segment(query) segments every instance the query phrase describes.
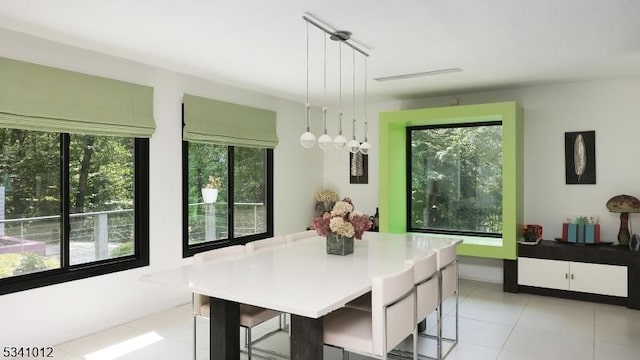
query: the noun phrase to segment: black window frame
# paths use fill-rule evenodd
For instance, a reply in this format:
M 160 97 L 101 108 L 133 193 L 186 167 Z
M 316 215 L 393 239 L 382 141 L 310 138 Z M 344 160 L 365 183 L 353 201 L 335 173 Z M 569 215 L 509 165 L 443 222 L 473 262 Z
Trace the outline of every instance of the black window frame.
M 259 233 L 237 237 L 234 236 L 234 205 L 235 201 L 234 196 L 234 152 L 235 146 L 227 145 L 227 177 L 228 181 L 227 188 L 227 219 L 228 237 L 225 239 L 220 239 L 194 244 L 189 244 L 188 223 L 189 225 L 188 198 L 188 175 L 189 141 L 182 141 L 182 246 L 183 258 L 189 257 L 201 252 L 236 245 L 244 245 L 249 242 L 261 239 L 269 238 L 273 236 L 273 149 L 265 148 L 265 164 L 266 212 L 266 231 Z
M 485 121 L 465 123 L 439 124 L 430 125 L 406 126 L 406 172 L 405 176 L 406 182 L 406 227 L 408 232 L 427 233 L 460 236 L 473 236 L 491 238 L 503 238 L 503 233 L 493 233 L 448 229 L 424 228 L 413 227 L 412 220 L 412 195 L 412 131 L 417 130 L 433 129 L 474 127 L 485 126 L 503 126 L 503 122 L 500 120 L 493 121 Z
M 61 227 L 61 241 L 60 268 L 45 270 L 37 272 L 0 279 L 0 295 L 8 294 L 36 288 L 128 270 L 149 265 L 149 138 L 134 138 L 134 152 L 133 156 L 134 172 L 134 246 L 135 250 L 133 255 L 100 260 L 81 264 L 70 265 L 70 250 L 69 237 L 71 228 L 69 220 L 70 210 L 69 177 L 69 157 L 70 135 L 66 133 L 60 133 L 60 183 L 61 199 L 60 203 Z

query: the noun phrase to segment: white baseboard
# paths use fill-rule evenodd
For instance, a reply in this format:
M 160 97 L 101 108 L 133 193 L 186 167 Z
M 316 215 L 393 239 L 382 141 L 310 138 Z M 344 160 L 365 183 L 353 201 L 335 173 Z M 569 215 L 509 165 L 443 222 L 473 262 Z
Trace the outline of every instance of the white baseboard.
M 459 260 L 460 278 L 470 280 L 498 283 L 503 283 L 503 260 L 499 259 L 492 259 L 472 257 L 462 256 L 458 256 Z

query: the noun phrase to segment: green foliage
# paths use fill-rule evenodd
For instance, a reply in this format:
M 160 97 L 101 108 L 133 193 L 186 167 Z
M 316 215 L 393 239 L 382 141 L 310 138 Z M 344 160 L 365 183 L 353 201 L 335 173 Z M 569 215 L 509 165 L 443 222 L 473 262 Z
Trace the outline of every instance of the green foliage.
M 188 191 L 189 199 L 188 203 L 193 204 L 202 202 L 201 189 L 207 187 L 209 176 L 219 177 L 223 185 L 219 190 L 218 197 L 218 202 L 224 202 L 227 198 L 227 186 L 223 186 L 228 183 L 227 170 L 227 146 L 196 143 L 190 142 L 188 152 L 189 152 L 188 169 L 188 181 L 189 187 Z M 197 207 L 192 207 L 189 212 L 197 211 Z
M 23 253 L 14 271 L 14 275 L 19 275 L 48 269 L 48 265 L 45 257 L 34 253 Z
M 188 204 L 195 204 L 202 203 L 201 189 L 206 187 L 210 176 L 219 177 L 222 181 L 222 186 L 219 190 L 215 216 L 217 238 L 223 238 L 227 236 L 228 232 L 226 205 L 220 204 L 228 201 L 229 178 L 228 171 L 228 147 L 220 145 L 202 144 L 190 142 L 188 150 Z M 265 149 L 234 147 L 233 160 L 234 182 L 233 186 L 235 203 L 264 203 L 266 199 L 266 176 Z M 253 206 L 240 206 L 236 205 L 234 211 L 234 229 L 236 236 L 254 233 L 265 229 L 266 214 L 263 207 L 259 207 L 256 214 Z M 189 243 L 193 244 L 205 241 L 204 236 L 206 223 L 204 206 L 189 206 Z
M 210 176 L 217 177 L 223 182 L 218 194 L 218 201 L 226 202 L 228 198 L 227 193 L 228 186 L 224 185 L 228 183 L 227 165 L 227 147 L 220 145 L 203 144 L 190 142 L 189 147 L 188 173 L 189 195 L 189 204 L 202 203 L 201 189 L 206 187 Z M 235 202 L 255 203 L 264 202 L 265 196 L 265 149 L 234 147 L 234 194 Z
M 44 216 L 60 216 L 60 164 L 62 136 L 60 134 L 16 129 L 0 129 L 0 185 L 5 187 L 5 214 L 7 219 L 26 218 Z M 69 146 L 69 188 L 71 213 L 125 209 L 131 209 L 133 205 L 133 138 L 125 138 L 71 134 Z M 8 234 L 20 234 L 32 239 L 40 238 L 44 240 L 59 239 L 59 221 L 53 218 L 45 227 L 43 220 L 5 225 L 5 229 Z M 72 226 L 73 231 L 80 228 L 82 233 L 72 234 L 73 239 L 92 235 L 92 223 L 80 226 Z M 87 222 L 91 219 L 78 219 Z M 124 234 L 125 239 L 130 235 Z
M 24 253 L 23 255 L 12 253 L 10 254 L 0 254 L 0 279 L 16 275 L 35 271 L 58 268 L 59 266 L 59 261 L 54 258 L 50 258 L 31 253 Z
M 419 228 L 432 228 L 500 233 L 502 229 L 502 130 L 501 126 L 478 126 L 480 127 L 433 128 L 412 131 L 411 151 L 412 155 L 411 166 L 411 200 L 412 206 L 411 221 L 413 226 Z
M 134 254 L 134 246 L 133 242 L 127 242 L 119 245 L 111 251 L 110 256 L 111 257 L 116 257 L 132 255 Z
M 0 181 L 0 185 L 5 186 L 5 212 L 6 218 L 15 218 L 54 215 L 59 213 L 59 156 L 59 134 L 37 132 L 15 129 L 0 129 Z
M 19 263 L 21 256 L 18 254 L 0 254 L 0 279 L 3 278 L 13 276 L 15 270 Z

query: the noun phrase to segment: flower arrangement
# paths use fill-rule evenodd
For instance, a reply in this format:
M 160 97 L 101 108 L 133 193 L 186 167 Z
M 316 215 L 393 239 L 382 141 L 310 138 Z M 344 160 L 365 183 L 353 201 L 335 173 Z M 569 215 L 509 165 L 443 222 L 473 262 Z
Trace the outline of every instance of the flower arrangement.
M 218 189 L 222 187 L 222 181 L 220 177 L 214 176 L 209 176 L 208 182 L 206 186 L 207 189 Z
M 330 212 L 335 204 L 339 199 L 338 194 L 332 190 L 324 189 L 324 190 L 317 192 L 314 197 L 316 202 L 315 205 L 315 216 L 319 217 L 326 212 Z
M 312 222 L 311 227 L 321 236 L 325 236 L 330 232 L 347 237 L 354 237 L 357 239 L 362 239 L 363 232 L 371 228 L 372 223 L 368 216 L 359 211 L 354 210 L 354 206 L 350 198 L 345 198 L 340 201 L 337 201 L 330 212 L 325 212 L 320 216 L 315 217 Z
M 316 201 L 318 201 L 327 202 L 325 201 L 336 203 L 339 199 L 338 194 L 332 190 L 326 189 L 325 189 L 316 193 L 314 197 Z

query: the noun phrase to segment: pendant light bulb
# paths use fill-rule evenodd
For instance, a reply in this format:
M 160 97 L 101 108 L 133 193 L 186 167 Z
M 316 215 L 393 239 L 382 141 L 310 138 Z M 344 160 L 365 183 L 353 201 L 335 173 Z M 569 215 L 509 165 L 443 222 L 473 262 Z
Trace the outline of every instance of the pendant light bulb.
M 318 139 L 318 144 L 321 149 L 324 150 L 328 149 L 333 142 L 333 140 L 329 135 L 325 134 L 322 134 Z
M 310 105 L 308 102 L 305 107 L 306 109 L 306 124 L 307 122 L 306 132 L 305 132 L 301 135 L 300 140 L 301 145 L 305 148 L 310 148 L 314 146 L 316 141 L 316 139 L 314 135 L 310 132 Z
M 339 135 L 334 138 L 334 144 L 337 150 L 343 150 L 346 148 L 347 140 L 344 136 L 340 135 Z
M 371 144 L 370 144 L 366 141 L 361 144 L 360 145 L 359 151 L 364 155 L 366 155 L 368 154 L 370 149 L 371 149 Z
M 333 141 L 335 146 L 337 150 L 342 151 L 346 149 L 347 141 L 347 137 L 343 136 L 342 127 L 342 120 L 343 114 L 341 110 L 338 115 L 339 119 L 339 124 L 340 128 L 339 133 L 334 139 Z
M 314 145 L 316 140 L 314 135 L 310 132 L 306 132 L 301 135 L 300 140 L 301 145 L 305 148 L 312 148 Z
M 335 146 L 337 150 L 344 150 L 346 147 L 347 142 L 347 138 L 342 134 L 342 115 L 341 111 L 339 115 L 340 129 L 339 134 L 335 137 L 333 141 Z
M 324 150 L 328 149 L 333 142 L 332 138 L 327 134 L 326 123 L 326 118 L 327 108 L 325 107 L 324 106 L 322 110 L 324 127 L 324 132 L 318 139 L 318 146 L 323 150 Z
M 306 100 L 305 107 L 306 127 L 306 131 L 301 135 L 299 139 L 301 144 L 304 148 L 310 148 L 314 146 L 316 139 L 314 135 L 310 131 L 310 116 L 311 106 L 309 102 L 309 24 L 307 20 L 306 27 Z
M 360 144 L 357 140 L 353 139 L 347 144 L 347 148 L 348 147 L 350 152 L 354 154 L 358 153 L 358 152 L 360 149 Z

